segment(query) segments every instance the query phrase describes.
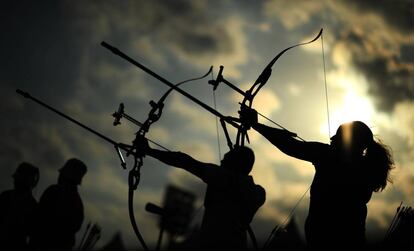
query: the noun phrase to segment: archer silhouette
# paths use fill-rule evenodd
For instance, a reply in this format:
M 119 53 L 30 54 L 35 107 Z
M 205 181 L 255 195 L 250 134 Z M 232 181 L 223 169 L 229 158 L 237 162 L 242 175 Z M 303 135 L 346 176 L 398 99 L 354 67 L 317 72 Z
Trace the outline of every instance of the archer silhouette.
M 163 162 L 168 165 L 181 168 L 189 172 L 203 180 L 207 185 L 207 189 L 204 201 L 205 210 L 201 226 L 200 243 L 199 249 L 208 250 L 243 250 L 247 248 L 247 236 L 246 232 L 256 212 L 265 203 L 265 191 L 261 186 L 254 183 L 253 177 L 249 175 L 254 163 L 254 153 L 250 148 L 242 146 L 236 147 L 225 154 L 220 166 L 210 163 L 201 162 L 182 152 L 172 152 L 154 149 L 150 148 L 146 139 L 144 139 L 140 147 L 146 154 Z
M 47 188 L 40 198 L 35 227 L 30 240 L 30 247 L 36 251 L 54 251 L 58 250 L 60 251 L 71 250 L 75 242 L 75 234 L 80 228 L 82 224 L 84 216 L 82 201 L 76 186 L 80 185 L 83 177 L 87 171 L 86 165 L 78 159 L 72 158 L 67 161 L 59 171 L 58 183 Z
M 29 163 L 23 162 L 17 168 L 13 175 L 14 183 L 14 189 L 5 191 L 0 194 L 0 250 L 28 250 L 27 241 L 33 220 L 35 211 L 37 206 L 37 202 L 33 196 L 32 193 L 33 188 L 37 185 L 39 178 L 39 169 Z
M 318 142 L 304 142 L 294 139 L 296 135 L 288 131 L 266 126 L 257 122 L 257 111 L 243 106 L 240 112 L 241 119 L 245 125 L 250 126 L 261 134 L 284 153 L 293 157 L 313 163 L 316 169 L 310 192 L 310 203 L 309 210 L 305 225 L 306 240 L 309 248 L 334 247 L 362 247 L 365 242 L 365 222 L 367 214 L 367 205 L 373 192 L 380 192 L 386 187 L 390 171 L 393 167 L 393 161 L 389 148 L 378 140 L 374 139 L 372 132 L 368 126 L 362 122 L 355 121 L 341 125 L 331 140 L 330 145 Z

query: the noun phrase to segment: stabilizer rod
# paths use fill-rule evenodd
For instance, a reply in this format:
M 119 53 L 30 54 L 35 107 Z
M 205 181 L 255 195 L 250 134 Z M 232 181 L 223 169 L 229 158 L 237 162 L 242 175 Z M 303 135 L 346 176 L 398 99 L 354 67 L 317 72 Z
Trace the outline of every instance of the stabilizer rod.
M 226 116 L 222 115 L 222 114 L 211 107 L 202 102 L 190 94 L 175 85 L 161 76 L 157 74 L 145 66 L 125 54 L 117 48 L 103 41 L 102 40 L 101 44 L 103 47 L 109 50 L 116 55 L 121 57 L 150 75 L 186 97 L 205 109 L 214 115 L 222 119 L 236 128 L 240 127 L 239 126 L 238 124 L 233 121 L 228 120 Z

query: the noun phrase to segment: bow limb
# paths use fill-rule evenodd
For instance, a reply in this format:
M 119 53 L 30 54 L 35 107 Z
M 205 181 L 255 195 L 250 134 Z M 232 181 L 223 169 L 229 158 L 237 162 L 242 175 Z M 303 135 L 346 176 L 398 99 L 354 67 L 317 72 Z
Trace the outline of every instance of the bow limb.
M 207 72 L 203 75 L 199 77 L 188 79 L 180 82 L 169 88 L 161 97 L 156 104 L 154 101 L 150 101 L 150 106 L 151 104 L 152 108 L 150 111 L 147 119 L 142 125 L 137 133 L 137 134 L 142 135 L 143 135 L 148 131 L 151 124 L 157 121 L 160 117 L 164 106 L 164 102 L 165 100 L 172 91 L 173 90 L 183 84 L 194 81 L 202 79 L 209 75 L 211 72 L 213 67 L 211 66 Z
M 256 80 L 249 90 L 246 91 L 242 102 L 241 101 L 241 106 L 245 105 L 249 107 L 252 107 L 253 100 L 262 87 L 266 84 L 272 73 L 272 67 L 276 62 L 283 54 L 289 50 L 299 46 L 306 45 L 312 43 L 318 39 L 322 35 L 323 29 L 320 30 L 316 37 L 309 41 L 296 44 L 289 47 L 283 50 L 276 55 L 268 64 Z M 243 145 L 245 137 L 248 140 L 247 130 L 250 129 L 241 124 L 237 134 L 236 145 Z
M 189 82 L 193 81 L 200 80 L 206 77 L 212 72 L 213 66 L 211 66 L 207 72 L 202 76 L 190 79 L 183 81 L 180 82 L 174 85 L 174 87 L 169 88 L 165 94 L 160 98 L 159 102 L 164 102 L 166 98 L 171 92 L 173 90 L 177 87 L 178 87 L 183 84 Z
M 140 181 L 140 170 L 143 165 L 143 160 L 144 154 L 139 151 L 138 147 L 144 138 L 150 127 L 154 122 L 158 121 L 162 113 L 164 105 L 164 101 L 174 88 L 172 86 L 157 102 L 151 101 L 150 104 L 152 107 L 148 115 L 148 117 L 142 125 L 136 134 L 136 138 L 133 142 L 133 147 L 129 153 L 133 153 L 134 157 L 134 163 L 133 168 L 129 171 L 128 180 L 129 185 L 128 198 L 128 208 L 130 220 L 135 234 L 140 242 L 144 250 L 147 251 L 149 250 L 141 233 L 138 227 L 135 217 L 133 205 L 134 193 L 138 186 Z M 207 76 L 212 71 L 212 67 L 210 67 L 209 71 L 201 77 L 189 79 L 178 83 L 173 86 L 177 87 L 182 84 L 201 79 Z
M 310 41 L 297 44 L 289 47 L 283 50 L 276 55 L 268 64 L 259 76 L 255 82 L 252 86 L 248 91 L 249 95 L 248 98 L 250 99 L 250 103 L 251 103 L 253 99 L 258 92 L 264 85 L 268 80 L 272 72 L 272 68 L 273 66 L 276 62 L 283 54 L 289 50 L 299 46 L 306 45 L 312 43 L 318 39 L 322 35 L 323 29 L 320 29 L 320 30 L 316 37 L 314 38 Z

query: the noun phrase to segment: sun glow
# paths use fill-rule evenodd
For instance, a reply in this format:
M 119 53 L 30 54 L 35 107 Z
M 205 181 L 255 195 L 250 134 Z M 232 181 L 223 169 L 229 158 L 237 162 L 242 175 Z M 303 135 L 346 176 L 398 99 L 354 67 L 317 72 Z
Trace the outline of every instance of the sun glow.
M 374 108 L 372 103 L 370 99 L 365 95 L 364 96 L 364 91 L 359 90 L 353 86 L 348 84 L 345 89 L 343 95 L 340 100 L 333 100 L 332 105 L 330 108 L 330 136 L 334 135 L 337 129 L 341 124 L 357 120 L 361 121 L 367 124 L 367 125 L 371 125 L 372 123 L 374 112 Z M 328 125 L 322 125 L 321 131 L 324 135 L 328 135 Z

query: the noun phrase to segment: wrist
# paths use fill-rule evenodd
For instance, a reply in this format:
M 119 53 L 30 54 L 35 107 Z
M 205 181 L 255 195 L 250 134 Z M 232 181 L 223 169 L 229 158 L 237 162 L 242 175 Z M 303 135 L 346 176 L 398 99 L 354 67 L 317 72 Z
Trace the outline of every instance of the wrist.
M 258 121 L 254 121 L 251 125 L 251 129 L 252 128 L 256 130 L 259 126 L 260 128 L 260 123 Z

